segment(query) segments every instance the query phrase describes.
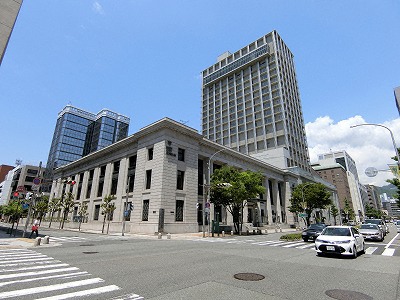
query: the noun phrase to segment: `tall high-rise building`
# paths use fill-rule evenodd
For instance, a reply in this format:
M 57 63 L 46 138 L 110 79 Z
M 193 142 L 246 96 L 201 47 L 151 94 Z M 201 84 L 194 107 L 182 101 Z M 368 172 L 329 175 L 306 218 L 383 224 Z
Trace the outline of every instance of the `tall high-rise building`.
M 398 110 L 400 116 L 400 85 L 398 88 L 397 86 L 394 90 L 395 103 Z
M 276 31 L 272 31 L 234 53 L 226 52 L 219 57 L 217 62 L 202 72 L 202 135 L 209 139 L 282 168 L 295 167 L 311 172 L 303 117 L 293 55 Z
M 8 43 L 16 21 L 20 8 L 22 4 L 22 0 L 1 0 L 0 3 L 0 66 L 4 56 Z
M 110 145 L 115 142 L 127 137 L 128 133 L 130 118 L 106 109 L 101 110 L 97 115 L 72 106 L 68 104 L 58 115 L 57 121 L 51 145 L 46 168 L 46 177 L 51 178 L 52 170 L 58 167 L 65 165 L 91 153 Z

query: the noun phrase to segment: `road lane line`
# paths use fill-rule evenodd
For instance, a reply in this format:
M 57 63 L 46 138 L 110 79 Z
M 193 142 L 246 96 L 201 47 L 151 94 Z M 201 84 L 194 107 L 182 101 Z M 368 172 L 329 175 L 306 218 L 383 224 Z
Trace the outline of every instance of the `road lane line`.
M 104 282 L 104 280 L 100 278 L 92 278 L 94 279 L 89 279 L 77 281 L 70 282 L 61 284 L 57 284 L 48 286 L 38 286 L 33 288 L 29 288 L 25 289 L 6 292 L 4 292 L 0 293 L 0 299 L 3 299 L 13 297 L 17 297 L 34 294 L 45 292 L 54 291 L 69 288 L 99 283 Z
M 395 237 L 385 246 L 385 249 L 389 248 L 392 243 L 396 240 L 400 233 L 397 233 Z

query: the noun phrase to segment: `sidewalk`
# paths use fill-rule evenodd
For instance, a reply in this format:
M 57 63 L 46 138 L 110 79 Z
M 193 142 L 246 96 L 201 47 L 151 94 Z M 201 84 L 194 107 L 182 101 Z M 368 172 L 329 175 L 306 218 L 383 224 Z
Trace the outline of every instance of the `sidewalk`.
M 15 248 L 27 248 L 34 247 L 35 239 L 29 239 L 30 231 L 29 229 L 26 233 L 26 237 L 22 238 L 23 226 L 19 225 L 18 229 L 15 233 L 15 227 L 11 236 L 8 232 L 12 224 L 0 222 L 0 249 Z M 285 228 L 281 230 L 268 229 L 268 234 L 263 229 L 262 235 L 270 239 L 279 240 L 282 235 L 290 233 L 300 232 L 295 229 L 287 229 Z M 169 238 L 177 240 L 185 240 L 203 237 L 203 232 L 196 232 L 192 233 L 176 233 L 170 234 Z M 136 238 L 149 239 L 157 239 L 159 238 L 157 233 L 152 234 L 146 233 L 125 233 L 125 236 Z M 205 234 L 205 238 L 231 238 L 248 237 L 255 236 L 251 234 L 247 235 L 235 235 L 231 236 L 230 233 L 225 233 L 224 237 L 220 234 L 215 233 L 214 237 L 206 232 Z M 73 231 L 78 232 L 78 229 L 68 228 L 61 229 L 55 228 L 51 228 L 51 230 L 62 231 Z M 59 243 L 51 242 L 51 236 L 50 239 L 50 244 L 41 244 L 39 247 L 59 246 Z M 101 234 L 101 231 L 91 230 L 81 230 L 80 232 L 84 233 Z M 121 236 L 122 232 L 110 232 L 108 236 Z M 163 239 L 167 239 L 169 234 L 163 233 L 161 237 Z M 46 234 L 39 234 L 39 236 L 43 238 Z M 46 232 L 46 228 L 44 228 L 42 232 Z

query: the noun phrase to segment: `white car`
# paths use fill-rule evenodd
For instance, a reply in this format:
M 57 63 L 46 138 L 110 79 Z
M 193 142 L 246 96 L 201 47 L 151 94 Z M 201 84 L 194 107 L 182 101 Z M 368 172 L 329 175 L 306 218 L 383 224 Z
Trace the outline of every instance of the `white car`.
M 364 253 L 365 251 L 365 244 L 363 236 L 359 232 L 355 227 L 349 226 L 327 226 L 322 232 L 315 241 L 315 247 L 317 255 L 320 256 L 326 254 L 337 254 L 351 256 L 354 258 L 356 258 L 359 252 Z

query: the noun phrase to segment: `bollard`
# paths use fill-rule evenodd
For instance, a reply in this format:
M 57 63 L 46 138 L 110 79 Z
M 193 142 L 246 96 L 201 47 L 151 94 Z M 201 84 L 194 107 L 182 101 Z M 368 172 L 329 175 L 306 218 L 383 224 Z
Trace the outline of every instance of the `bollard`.
M 282 228 L 281 227 L 279 228 L 281 233 L 282 233 Z
M 233 236 L 233 231 L 231 231 L 231 236 Z
M 265 229 L 265 234 L 268 235 L 268 231 L 269 230 Z
M 49 244 L 49 236 L 45 236 L 43 242 L 43 244 Z
M 158 233 L 158 239 L 162 239 L 162 233 Z
M 225 231 L 222 231 L 222 237 L 225 237 Z
M 34 242 L 34 246 L 40 246 L 41 241 L 41 237 L 37 237 Z
M 277 234 L 278 231 L 277 227 L 275 227 L 275 231 Z
M 171 234 L 169 232 L 167 235 L 167 239 L 171 239 Z

